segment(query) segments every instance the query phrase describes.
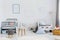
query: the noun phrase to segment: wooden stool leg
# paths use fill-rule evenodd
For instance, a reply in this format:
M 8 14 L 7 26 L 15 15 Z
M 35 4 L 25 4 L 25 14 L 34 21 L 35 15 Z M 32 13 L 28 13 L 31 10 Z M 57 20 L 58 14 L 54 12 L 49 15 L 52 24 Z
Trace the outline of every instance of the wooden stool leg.
M 18 37 L 20 34 L 21 29 L 18 29 Z
M 24 30 L 24 36 L 25 34 L 25 28 Z
M 23 29 L 21 29 L 21 36 L 23 36 Z
M 20 29 L 20 33 L 18 31 L 18 36 L 20 34 L 21 36 L 25 35 L 25 29 Z

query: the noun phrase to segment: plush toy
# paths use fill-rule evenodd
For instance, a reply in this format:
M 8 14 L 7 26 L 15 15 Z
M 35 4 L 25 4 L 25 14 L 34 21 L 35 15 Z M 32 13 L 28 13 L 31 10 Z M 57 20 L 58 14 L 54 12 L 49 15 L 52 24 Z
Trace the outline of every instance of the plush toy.
M 40 28 L 42 29 L 38 29 L 36 33 L 39 34 L 44 34 L 45 33 L 44 29 Z

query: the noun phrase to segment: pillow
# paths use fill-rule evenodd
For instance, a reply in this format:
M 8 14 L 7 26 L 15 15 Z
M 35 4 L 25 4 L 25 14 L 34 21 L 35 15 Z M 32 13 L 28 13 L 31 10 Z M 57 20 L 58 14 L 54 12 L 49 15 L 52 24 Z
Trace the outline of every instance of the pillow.
M 39 34 L 45 34 L 45 33 L 44 29 L 40 28 L 39 28 L 36 33 Z

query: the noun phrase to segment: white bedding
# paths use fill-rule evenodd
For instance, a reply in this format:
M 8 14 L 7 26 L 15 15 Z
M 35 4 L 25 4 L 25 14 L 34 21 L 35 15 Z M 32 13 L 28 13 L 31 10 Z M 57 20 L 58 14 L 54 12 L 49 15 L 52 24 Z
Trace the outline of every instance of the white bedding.
M 0 35 L 0 40 L 54 40 L 53 36 L 46 34 L 40 35 L 42 34 L 38 35 L 40 34 L 35 34 L 29 33 L 28 35 L 22 36 L 17 37 L 19 36 L 17 36 L 11 39 L 5 37 L 1 37 Z
M 53 40 L 55 39 L 44 36 L 23 36 L 25 37 L 20 37 L 11 39 L 7 38 L 4 37 L 0 38 L 0 40 Z
M 20 39 L 21 40 L 55 40 L 53 38 L 45 36 L 25 36 L 27 37 L 18 38 L 18 40 Z

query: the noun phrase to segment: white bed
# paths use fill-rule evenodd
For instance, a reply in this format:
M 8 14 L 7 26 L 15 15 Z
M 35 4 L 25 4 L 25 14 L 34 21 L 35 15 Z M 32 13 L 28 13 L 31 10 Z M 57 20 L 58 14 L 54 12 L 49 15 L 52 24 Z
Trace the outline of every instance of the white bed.
M 20 40 L 18 39 L 23 40 L 53 40 L 55 39 L 47 36 L 44 36 L 40 35 L 42 36 L 38 36 L 34 35 L 36 36 L 25 36 L 17 39 Z
M 1 37 L 0 35 L 0 40 L 55 40 L 52 35 L 46 34 L 41 35 L 43 34 L 36 34 L 28 32 L 28 35 L 22 36 L 17 37 L 19 36 L 15 36 L 15 37 L 11 39 L 5 37 Z

